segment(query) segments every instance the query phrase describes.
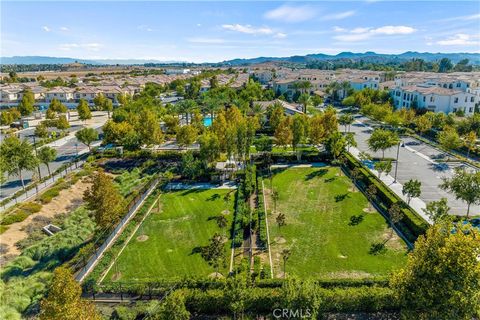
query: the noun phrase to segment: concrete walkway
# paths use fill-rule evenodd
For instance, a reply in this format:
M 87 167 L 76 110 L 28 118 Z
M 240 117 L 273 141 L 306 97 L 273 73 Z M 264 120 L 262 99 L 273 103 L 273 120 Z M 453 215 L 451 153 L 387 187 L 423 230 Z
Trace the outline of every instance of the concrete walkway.
M 166 190 L 180 190 L 201 189 L 206 189 L 204 190 L 213 189 L 236 189 L 237 185 L 233 182 L 231 181 L 227 181 L 220 185 L 208 183 L 195 183 L 191 184 L 187 183 L 175 182 L 168 183 L 165 187 Z
M 397 181 L 398 182 L 394 182 L 394 178 L 390 175 L 382 174 L 380 180 L 384 183 L 396 194 L 403 200 L 406 202 L 408 201 L 407 197 L 402 194 L 403 185 Z M 434 222 L 425 214 L 424 210 L 426 206 L 425 202 L 419 198 L 412 198 L 410 202 L 410 207 L 416 211 L 420 216 L 430 224 Z M 360 151 L 357 148 L 351 147 L 350 152 L 356 159 L 360 160 L 359 155 Z M 368 168 L 370 171 L 378 177 L 378 171 L 374 169 Z M 432 162 L 434 160 L 428 159 Z M 427 156 L 421 155 L 425 157 Z

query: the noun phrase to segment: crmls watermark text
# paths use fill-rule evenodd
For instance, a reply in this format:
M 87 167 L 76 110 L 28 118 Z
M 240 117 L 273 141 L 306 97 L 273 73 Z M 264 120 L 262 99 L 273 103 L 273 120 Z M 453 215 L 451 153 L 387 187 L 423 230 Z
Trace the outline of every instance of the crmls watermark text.
M 311 318 L 312 316 L 310 309 L 306 308 L 308 309 L 274 309 L 272 313 L 273 313 L 274 318 L 278 319 L 285 318 L 287 319 L 292 318 L 298 319 L 299 318 Z

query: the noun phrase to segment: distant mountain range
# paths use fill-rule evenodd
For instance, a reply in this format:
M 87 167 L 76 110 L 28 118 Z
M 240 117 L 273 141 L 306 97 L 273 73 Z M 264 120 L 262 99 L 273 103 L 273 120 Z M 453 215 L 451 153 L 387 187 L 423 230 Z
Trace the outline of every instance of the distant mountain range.
M 329 55 L 320 53 L 286 57 L 261 57 L 245 59 L 236 59 L 215 63 L 204 63 L 207 65 L 225 65 L 236 66 L 270 62 L 308 63 L 317 60 L 337 60 L 341 59 L 358 61 L 361 60 L 372 63 L 377 63 L 400 62 L 410 60 L 414 58 L 422 59 L 426 61 L 436 61 L 444 58 L 448 58 L 455 63 L 463 59 L 469 59 L 471 64 L 480 65 L 480 53 L 443 53 L 415 52 L 409 51 L 399 54 L 381 54 L 373 52 L 358 53 L 348 52 L 342 52 L 336 55 Z M 182 61 L 167 61 L 136 59 L 80 59 L 64 57 L 32 56 L 14 56 L 12 57 L 0 57 L 0 64 L 64 64 L 79 63 L 95 65 L 132 65 L 155 64 L 170 64 L 195 65 L 195 64 Z

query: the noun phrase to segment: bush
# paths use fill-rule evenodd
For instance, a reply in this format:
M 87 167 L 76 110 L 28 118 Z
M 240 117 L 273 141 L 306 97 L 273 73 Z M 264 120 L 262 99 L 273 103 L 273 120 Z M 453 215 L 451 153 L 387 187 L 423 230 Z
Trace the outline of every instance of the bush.
M 28 211 L 31 215 L 31 213 L 35 213 L 40 211 L 42 207 L 42 205 L 38 203 L 34 202 L 27 202 L 20 205 L 20 209 L 24 210 L 22 211 Z
M 59 186 L 55 186 L 51 188 L 43 193 L 39 196 L 39 200 L 44 204 L 50 203 L 54 197 L 58 196 L 60 192 L 61 188 Z
M 9 225 L 15 223 L 20 222 L 24 220 L 28 217 L 29 214 L 27 212 L 23 211 L 18 211 L 18 212 L 8 215 L 2 219 L 1 224 L 2 225 Z

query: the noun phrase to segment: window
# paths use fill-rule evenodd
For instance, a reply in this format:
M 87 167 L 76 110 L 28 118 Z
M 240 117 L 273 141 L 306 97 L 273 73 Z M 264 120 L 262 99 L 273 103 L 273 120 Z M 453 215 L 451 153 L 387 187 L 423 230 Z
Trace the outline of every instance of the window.
M 468 100 L 467 96 L 466 98 L 465 96 L 465 102 L 469 101 Z
M 430 102 L 434 102 L 434 97 L 432 95 L 430 98 Z
M 453 108 L 453 112 L 456 112 L 457 110 L 457 108 Z
M 458 103 L 458 99 L 459 100 L 457 96 L 454 100 L 454 103 Z
M 474 97 L 472 96 L 470 100 L 470 102 L 474 102 Z
M 461 83 L 457 83 L 456 85 L 457 89 L 459 87 L 461 87 Z
M 425 102 L 426 101 L 426 97 L 424 96 L 423 98 L 423 102 Z
M 469 113 L 472 113 L 473 111 L 473 107 L 470 107 L 469 109 Z

